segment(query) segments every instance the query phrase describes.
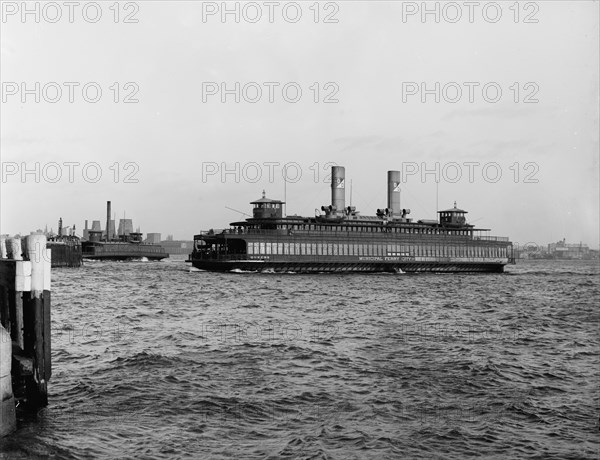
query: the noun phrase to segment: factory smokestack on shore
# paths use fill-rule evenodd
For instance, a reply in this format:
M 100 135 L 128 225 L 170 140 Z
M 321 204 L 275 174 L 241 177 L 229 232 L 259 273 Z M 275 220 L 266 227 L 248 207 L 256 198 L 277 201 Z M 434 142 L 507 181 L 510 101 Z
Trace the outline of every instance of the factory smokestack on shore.
M 331 181 L 332 196 L 331 205 L 338 211 L 344 210 L 345 206 L 345 168 L 341 166 L 332 166 L 332 183 Z
M 111 201 L 107 201 L 107 210 L 106 229 L 106 241 L 110 241 L 111 239 L 111 233 L 110 229 L 111 219 Z
M 400 171 L 387 171 L 387 206 L 391 211 L 393 216 L 400 216 L 401 212 L 400 203 Z

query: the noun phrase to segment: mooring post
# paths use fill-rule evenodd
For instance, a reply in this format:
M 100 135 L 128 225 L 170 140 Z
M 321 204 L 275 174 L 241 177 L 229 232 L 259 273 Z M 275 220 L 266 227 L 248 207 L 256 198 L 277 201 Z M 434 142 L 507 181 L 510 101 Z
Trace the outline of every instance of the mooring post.
M 12 359 L 12 343 L 10 335 L 0 324 L 0 437 L 7 435 L 16 429 L 16 422 L 15 403 L 12 390 L 11 363 Z
M 21 238 L 10 238 L 6 240 L 7 258 L 14 260 L 23 260 L 21 245 Z
M 6 242 L 6 238 L 3 234 L 1 237 L 0 235 L 0 259 L 6 259 L 7 257 Z
M 33 234 L 26 237 L 25 255 L 31 264 L 31 289 L 24 303 L 25 351 L 31 354 L 34 358 L 34 377 L 37 387 L 37 394 L 30 395 L 32 404 L 39 407 L 47 405 L 47 383 L 51 375 L 51 360 L 50 337 L 51 333 L 50 302 L 50 252 L 46 248 L 46 236 L 42 234 Z

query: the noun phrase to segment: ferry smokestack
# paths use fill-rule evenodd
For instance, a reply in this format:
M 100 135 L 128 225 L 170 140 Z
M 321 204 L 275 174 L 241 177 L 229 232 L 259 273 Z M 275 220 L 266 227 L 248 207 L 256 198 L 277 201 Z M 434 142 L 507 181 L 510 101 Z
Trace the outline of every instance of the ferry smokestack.
M 332 180 L 331 184 L 332 194 L 332 199 L 331 204 L 339 211 L 344 210 L 345 206 L 345 168 L 341 166 L 332 166 Z
M 400 201 L 400 171 L 388 171 L 387 176 L 387 188 L 388 192 L 387 197 L 387 207 L 392 210 L 393 216 L 398 216 L 401 214 Z
M 111 239 L 110 230 L 111 210 L 111 201 L 107 201 L 107 210 L 106 229 L 106 241 L 110 241 Z

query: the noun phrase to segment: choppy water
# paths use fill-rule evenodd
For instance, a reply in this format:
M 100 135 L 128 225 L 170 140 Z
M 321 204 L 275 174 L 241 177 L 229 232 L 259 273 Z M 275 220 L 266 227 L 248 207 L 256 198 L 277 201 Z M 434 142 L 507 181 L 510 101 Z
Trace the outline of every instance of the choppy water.
M 192 271 L 182 262 L 168 262 L 88 263 L 84 268 L 53 271 L 53 375 L 50 385 L 49 406 L 36 415 L 20 417 L 18 433 L 0 443 L 0 458 L 419 458 L 598 458 L 600 434 L 599 279 L 598 262 L 532 261 L 509 267 L 510 273 L 502 275 L 307 275 L 218 274 Z

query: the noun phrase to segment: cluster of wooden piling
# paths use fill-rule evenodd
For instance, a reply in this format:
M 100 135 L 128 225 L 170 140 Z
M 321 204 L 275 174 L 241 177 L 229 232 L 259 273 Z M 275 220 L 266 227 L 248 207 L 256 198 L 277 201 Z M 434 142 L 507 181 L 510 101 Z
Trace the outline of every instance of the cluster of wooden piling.
M 0 437 L 15 429 L 15 403 L 34 409 L 47 405 L 47 383 L 51 376 L 51 348 L 50 285 L 51 252 L 46 246 L 46 237 L 42 234 L 33 234 L 23 238 L 0 238 L 0 404 Z

